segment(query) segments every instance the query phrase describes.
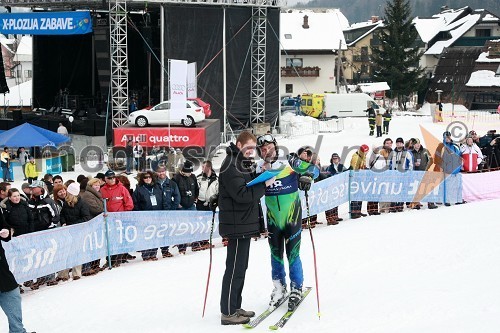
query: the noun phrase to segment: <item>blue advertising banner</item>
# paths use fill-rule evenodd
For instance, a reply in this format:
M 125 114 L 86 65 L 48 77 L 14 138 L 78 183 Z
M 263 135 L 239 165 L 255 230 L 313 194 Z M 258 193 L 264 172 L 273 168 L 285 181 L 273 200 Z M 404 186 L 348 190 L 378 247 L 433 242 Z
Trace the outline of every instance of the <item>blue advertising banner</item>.
M 14 237 L 10 241 L 2 244 L 6 252 L 10 268 L 19 283 L 34 279 L 101 258 L 107 257 L 108 251 L 108 239 L 110 255 L 148 249 L 209 239 L 211 230 L 212 212 L 200 211 L 148 211 L 146 212 L 126 212 L 108 213 L 107 221 L 108 225 L 108 235 L 106 235 L 105 221 L 102 214 L 88 222 Z M 214 229 L 214 237 L 218 237 L 218 214 L 216 214 Z
M 86 11 L 75 11 L 71 12 L 45 12 L 23 13 L 4 13 L 0 14 L 0 33 L 7 34 L 51 35 L 63 35 L 86 34 L 92 32 L 92 22 L 90 12 Z
M 401 202 L 439 202 L 454 203 L 462 201 L 462 179 L 460 174 L 452 175 L 446 175 L 441 172 L 419 171 L 412 171 L 402 172 L 395 170 L 389 170 L 382 172 L 375 172 L 368 170 L 363 170 L 359 171 L 351 171 L 352 177 L 350 183 L 351 201 Z
M 57 156 L 59 157 L 47 158 L 46 161 L 46 172 L 54 175 L 55 174 L 60 174 L 62 171 L 62 166 L 61 157 Z

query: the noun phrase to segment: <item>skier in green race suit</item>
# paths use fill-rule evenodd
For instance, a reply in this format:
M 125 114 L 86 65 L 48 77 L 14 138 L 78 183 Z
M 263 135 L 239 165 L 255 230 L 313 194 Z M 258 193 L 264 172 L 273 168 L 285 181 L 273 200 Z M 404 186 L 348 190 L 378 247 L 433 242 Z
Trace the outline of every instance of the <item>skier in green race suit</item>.
M 313 179 L 319 175 L 319 169 L 306 160 L 312 156 L 312 149 L 304 148 L 299 149 L 298 155 L 294 153 L 289 155 L 285 163 L 278 160 L 278 147 L 273 135 L 267 134 L 257 138 L 258 153 L 262 159 L 257 164 L 257 173 L 272 169 L 280 169 L 273 184 L 266 189 L 267 225 L 271 255 L 272 277 L 274 287 L 271 297 L 270 306 L 276 306 L 285 298 L 287 293 L 284 262 L 284 253 L 286 249 L 290 278 L 290 294 L 288 304 L 289 310 L 293 310 L 302 297 L 303 273 L 300 255 L 302 207 L 298 190 L 301 184 L 310 185 Z

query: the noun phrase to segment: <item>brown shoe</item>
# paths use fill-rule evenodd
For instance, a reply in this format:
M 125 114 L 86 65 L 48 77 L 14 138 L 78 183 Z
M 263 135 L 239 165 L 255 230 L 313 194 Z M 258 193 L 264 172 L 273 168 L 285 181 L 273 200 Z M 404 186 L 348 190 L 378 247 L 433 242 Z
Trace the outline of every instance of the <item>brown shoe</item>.
M 166 252 L 162 254 L 163 258 L 169 258 L 174 256 L 170 253 L 170 252 Z
M 73 276 L 73 280 L 75 281 L 80 279 L 82 277 L 78 276 Z
M 53 286 L 58 285 L 58 282 L 54 280 L 49 281 L 47 282 L 47 286 Z

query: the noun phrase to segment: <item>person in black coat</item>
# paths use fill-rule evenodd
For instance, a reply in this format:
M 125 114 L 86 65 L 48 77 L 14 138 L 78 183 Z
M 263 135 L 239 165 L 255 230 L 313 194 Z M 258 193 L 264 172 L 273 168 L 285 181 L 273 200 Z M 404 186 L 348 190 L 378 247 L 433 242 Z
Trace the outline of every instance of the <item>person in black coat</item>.
M 330 160 L 330 166 L 326 170 L 326 176 L 330 177 L 340 173 L 348 170 L 344 165 L 339 162 L 341 162 L 340 157 L 337 153 L 333 153 Z M 344 219 L 338 217 L 338 207 L 335 207 L 325 212 L 327 221 L 327 225 L 335 225 Z
M 183 165 L 182 170 L 175 174 L 172 179 L 177 185 L 179 189 L 180 195 L 180 203 L 177 209 L 180 210 L 196 210 L 196 204 L 199 193 L 199 188 L 198 183 L 196 177 L 193 173 L 193 163 L 189 161 L 185 161 Z M 177 246 L 180 254 L 185 254 L 188 244 L 178 244 Z
M 90 213 L 89 207 L 86 202 L 79 197 L 80 190 L 80 186 L 78 183 L 74 182 L 67 187 L 67 193 L 61 212 L 60 221 L 62 226 L 67 226 L 81 223 L 89 221 L 92 217 Z M 82 274 L 82 265 L 78 265 L 72 268 L 72 272 L 73 280 L 77 280 L 81 278 Z M 58 275 L 58 279 L 65 281 L 69 279 L 69 269 L 61 271 Z
M 10 332 L 26 332 L 26 331 L 22 322 L 22 313 L 20 289 L 16 280 L 9 267 L 2 244 L 2 242 L 0 242 L 0 306 L 4 312 L 8 320 Z M 4 218 L 3 210 L 0 210 L 0 240 L 3 241 L 9 241 L 11 236 Z
M 260 217 L 262 213 L 259 204 L 261 198 L 265 193 L 265 188 L 274 182 L 274 177 L 264 183 L 259 183 L 250 187 L 245 186 L 256 176 L 250 157 L 255 153 L 256 139 L 254 135 L 248 132 L 242 132 L 237 139 L 236 144 L 231 143 L 227 150 L 227 156 L 222 164 L 219 179 L 219 197 L 218 202 L 219 210 L 219 234 L 228 239 L 226 265 L 222 285 L 220 306 L 221 310 L 221 325 L 246 324 L 255 313 L 241 309 L 242 297 L 241 298 L 249 256 L 250 242 L 252 237 L 259 237 L 260 233 L 266 231 Z
M 134 211 L 168 210 L 169 204 L 163 195 L 163 191 L 156 182 L 154 174 L 150 171 L 147 171 L 139 174 L 139 180 L 136 188 L 132 196 L 134 204 Z M 157 248 L 141 251 L 143 261 L 154 261 L 158 260 L 157 256 Z
M 5 203 L 1 202 L 0 207 L 5 210 L 5 220 L 12 232 L 11 237 L 25 234 L 30 233 L 34 231 L 34 221 L 32 213 L 25 199 L 22 198 L 20 193 L 18 189 L 13 188 L 8 191 L 8 199 Z

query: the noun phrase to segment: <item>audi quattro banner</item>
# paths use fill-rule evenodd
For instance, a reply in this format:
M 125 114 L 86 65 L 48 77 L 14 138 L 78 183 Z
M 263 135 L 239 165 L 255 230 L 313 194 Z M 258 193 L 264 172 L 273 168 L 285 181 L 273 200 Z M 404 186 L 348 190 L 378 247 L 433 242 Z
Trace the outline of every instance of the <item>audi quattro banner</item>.
M 195 128 L 171 127 L 170 130 L 166 127 L 151 127 L 147 128 L 131 127 L 120 127 L 114 129 L 114 146 L 126 146 L 127 140 L 130 138 L 140 143 L 144 147 L 153 147 L 153 145 L 160 147 L 172 146 L 173 147 L 190 147 L 194 146 L 205 147 L 206 141 L 206 128 Z
M 46 12 L 24 13 L 4 13 L 0 14 L 0 33 L 5 34 L 18 34 L 41 35 L 68 35 L 87 34 L 92 32 L 92 22 L 90 12 L 86 11 L 79 11 L 77 12 Z

